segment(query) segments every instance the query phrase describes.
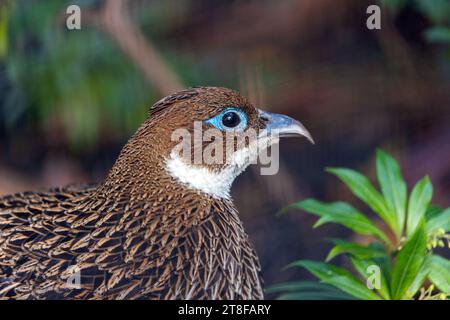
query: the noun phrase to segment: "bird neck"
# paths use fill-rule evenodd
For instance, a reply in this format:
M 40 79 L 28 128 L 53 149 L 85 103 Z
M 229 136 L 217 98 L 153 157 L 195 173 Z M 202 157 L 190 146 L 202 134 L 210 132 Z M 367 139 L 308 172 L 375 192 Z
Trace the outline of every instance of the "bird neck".
M 127 143 L 104 182 L 97 190 L 97 196 L 104 199 L 109 199 L 126 203 L 130 206 L 150 206 L 165 209 L 163 210 L 153 210 L 159 214 L 169 214 L 174 211 L 180 211 L 172 207 L 177 206 L 182 211 L 189 211 L 195 208 L 196 214 L 200 219 L 209 213 L 211 207 L 225 208 L 230 208 L 235 211 L 234 206 L 230 197 L 217 197 L 201 190 L 197 189 L 173 176 L 167 168 L 167 160 L 163 155 L 164 153 L 154 150 L 151 144 L 139 143 L 138 149 L 136 146 L 136 136 Z
M 162 160 L 157 152 L 151 157 L 146 159 L 126 146 L 103 184 L 97 189 L 97 193 L 90 206 L 98 212 L 98 208 L 108 208 L 96 223 L 97 230 L 109 229 L 108 233 L 112 238 L 125 236 L 121 257 L 126 261 L 134 261 L 135 265 L 140 265 L 143 271 L 163 275 L 169 270 L 171 274 L 178 274 L 181 280 L 190 277 L 193 269 L 201 279 L 215 280 L 214 284 L 207 283 L 192 289 L 189 285 L 172 298 L 214 298 L 221 297 L 229 299 L 241 298 L 252 299 L 263 297 L 259 271 L 261 266 L 245 231 L 236 209 L 231 200 L 227 198 L 218 198 L 190 187 L 180 182 L 168 173 Z M 215 256 L 204 254 L 208 252 L 218 252 Z M 141 146 L 140 151 L 144 151 L 147 146 Z M 148 261 L 150 255 L 157 258 Z M 176 260 L 169 257 L 177 257 L 175 265 L 171 264 Z M 201 266 L 211 266 L 210 270 Z

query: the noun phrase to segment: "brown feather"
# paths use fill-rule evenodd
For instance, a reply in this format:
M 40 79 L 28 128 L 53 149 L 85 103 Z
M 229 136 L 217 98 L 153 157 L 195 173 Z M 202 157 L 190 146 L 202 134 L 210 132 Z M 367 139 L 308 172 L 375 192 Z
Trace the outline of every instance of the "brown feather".
M 231 90 L 220 88 L 193 88 L 170 96 L 156 103 L 150 110 L 148 119 L 124 147 L 117 161 L 105 181 L 97 186 L 59 188 L 41 192 L 28 192 L 0 198 L 0 298 L 25 299 L 263 299 L 260 269 L 258 259 L 231 200 L 213 198 L 180 184 L 164 171 L 164 158 L 173 146 L 169 133 L 179 126 L 189 126 L 192 120 L 205 119 L 224 106 L 235 105 L 247 109 L 251 121 L 256 121 L 254 108 L 242 97 Z M 78 270 L 79 282 L 68 286 L 68 278 L 77 276 L 72 270 Z

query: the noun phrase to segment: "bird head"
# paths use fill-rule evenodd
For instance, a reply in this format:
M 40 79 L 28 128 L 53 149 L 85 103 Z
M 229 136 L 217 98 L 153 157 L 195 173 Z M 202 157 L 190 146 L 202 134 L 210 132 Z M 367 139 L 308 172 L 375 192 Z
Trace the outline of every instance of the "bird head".
M 256 160 L 259 153 L 278 141 L 280 137 L 295 136 L 302 136 L 313 142 L 311 135 L 300 122 L 287 116 L 264 111 L 255 107 L 245 98 L 238 93 L 229 89 L 214 87 L 196 87 L 173 94 L 155 103 L 150 109 L 148 119 L 123 150 L 127 158 L 133 157 L 132 164 L 142 169 L 150 163 L 159 168 L 174 181 L 190 189 L 205 193 L 216 198 L 228 198 L 231 185 L 235 178 Z

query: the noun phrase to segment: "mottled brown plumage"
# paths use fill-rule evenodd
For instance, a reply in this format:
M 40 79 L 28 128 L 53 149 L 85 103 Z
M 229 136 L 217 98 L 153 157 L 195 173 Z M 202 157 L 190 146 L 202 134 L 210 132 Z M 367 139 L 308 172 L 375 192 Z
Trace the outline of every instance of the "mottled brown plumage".
M 105 181 L 97 186 L 69 187 L 40 192 L 28 192 L 0 198 L 0 297 L 19 299 L 263 299 L 259 262 L 231 200 L 226 198 L 217 198 L 189 187 L 168 174 L 164 164 L 176 142 L 171 141 L 170 133 L 177 128 L 185 127 L 192 131 L 192 120 L 202 121 L 218 113 L 226 106 L 237 106 L 246 112 L 250 125 L 260 129 L 265 127 L 264 119 L 259 118 L 256 110 L 245 98 L 230 90 L 222 88 L 193 88 L 170 96 L 155 104 L 150 110 L 148 119 L 126 145 Z M 221 170 L 217 167 L 210 170 Z

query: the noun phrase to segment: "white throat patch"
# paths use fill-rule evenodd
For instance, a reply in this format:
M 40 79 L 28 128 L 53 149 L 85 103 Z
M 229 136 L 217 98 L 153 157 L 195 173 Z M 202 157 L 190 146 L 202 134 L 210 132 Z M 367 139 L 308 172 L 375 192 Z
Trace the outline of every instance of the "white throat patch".
M 186 163 L 179 157 L 173 154 L 166 162 L 166 170 L 170 175 L 189 187 L 200 191 L 217 198 L 230 199 L 230 189 L 234 179 L 244 170 L 236 170 L 236 167 L 228 166 L 219 172 L 215 172 L 205 167 L 197 167 Z
M 173 177 L 182 183 L 193 189 L 197 190 L 217 198 L 230 199 L 230 192 L 231 186 L 236 177 L 240 174 L 252 163 L 256 163 L 258 152 L 258 148 L 265 149 L 272 144 L 278 142 L 278 138 L 260 138 L 248 146 L 237 151 L 232 156 L 231 161 L 218 172 L 213 171 L 206 167 L 197 166 L 187 163 L 173 151 L 170 156 L 166 161 L 166 171 Z

